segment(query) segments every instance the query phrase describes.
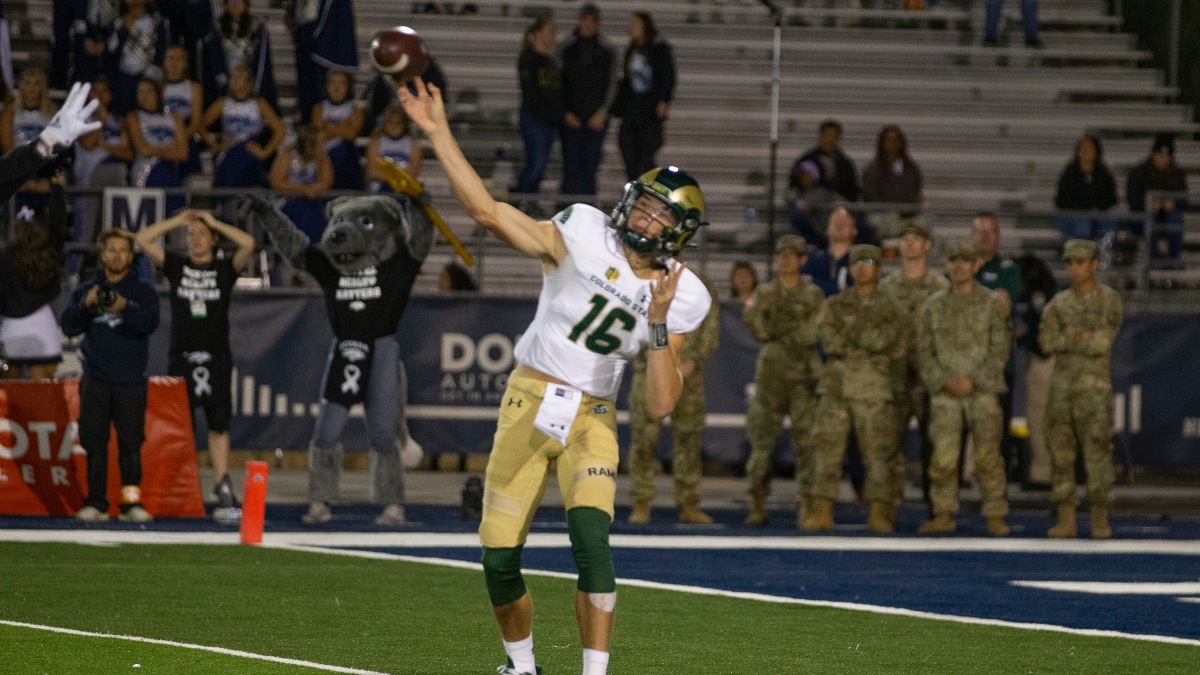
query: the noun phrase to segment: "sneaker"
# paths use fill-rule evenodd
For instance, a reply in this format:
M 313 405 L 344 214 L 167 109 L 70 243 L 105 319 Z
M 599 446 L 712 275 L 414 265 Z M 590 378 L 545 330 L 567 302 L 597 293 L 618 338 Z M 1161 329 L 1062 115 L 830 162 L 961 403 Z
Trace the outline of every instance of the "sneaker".
M 1036 49 L 1040 49 L 1044 48 L 1044 44 L 1040 38 L 1034 37 L 1036 38 L 1029 39 L 1025 41 L 1025 46 L 1029 48 Z
M 387 506 L 374 521 L 375 525 L 386 526 L 397 526 L 407 524 L 404 506 L 396 504 L 392 504 Z
M 240 506 L 238 499 L 234 493 L 229 475 L 227 474 L 213 487 L 213 495 L 216 497 L 217 507 L 223 509 L 236 508 Z
M 984 38 L 981 44 L 985 47 L 998 47 L 999 43 L 996 38 L 992 37 L 993 38 Z
M 153 516 L 146 511 L 141 505 L 135 504 L 126 511 L 122 512 L 119 516 L 119 520 L 129 522 L 146 523 L 154 520 Z
M 424 458 L 424 454 L 423 447 L 409 435 L 407 442 L 400 450 L 401 460 L 405 469 L 414 469 L 420 466 Z
M 332 519 L 332 515 L 329 506 L 322 502 L 314 502 L 310 504 L 308 511 L 302 517 L 302 522 L 309 524 L 322 524 L 327 523 Z
M 511 659 L 507 659 L 506 665 L 497 667 L 496 671 L 497 675 L 542 675 L 542 668 L 539 666 L 535 666 L 535 673 L 530 673 L 526 671 L 518 671 L 513 667 Z
M 85 522 L 101 522 L 110 520 L 108 514 L 99 510 L 93 506 L 85 506 L 74 514 L 74 519 Z

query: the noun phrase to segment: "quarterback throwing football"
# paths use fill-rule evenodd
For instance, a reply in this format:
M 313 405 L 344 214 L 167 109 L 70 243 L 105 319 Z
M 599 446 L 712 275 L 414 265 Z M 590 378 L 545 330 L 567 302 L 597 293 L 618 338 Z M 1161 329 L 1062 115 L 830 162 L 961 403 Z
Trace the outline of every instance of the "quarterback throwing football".
M 551 461 L 555 459 L 578 577 L 575 605 L 583 649 L 583 675 L 606 673 L 616 597 L 609 534 L 614 508 L 618 451 L 614 400 L 626 364 L 648 346 L 647 402 L 655 417 L 670 414 L 683 388 L 678 353 L 686 334 L 700 326 L 713 300 L 700 280 L 673 258 L 703 224 L 703 197 L 695 179 L 675 167 L 651 170 L 626 186 L 622 200 L 609 216 L 589 205 L 575 204 L 548 221 L 537 221 L 511 206 L 495 201 L 460 149 L 449 128 L 439 89 L 416 79 L 415 94 L 403 86 L 397 89 L 407 114 L 428 136 L 458 200 L 474 220 L 514 249 L 542 261 L 544 279 L 535 318 L 514 349 L 518 364 L 508 380 L 485 480 L 484 506 L 480 534 L 486 585 L 509 661 L 497 671 L 502 675 L 537 674 L 532 642 L 532 601 L 521 575 L 521 554 L 534 513 L 545 491 Z

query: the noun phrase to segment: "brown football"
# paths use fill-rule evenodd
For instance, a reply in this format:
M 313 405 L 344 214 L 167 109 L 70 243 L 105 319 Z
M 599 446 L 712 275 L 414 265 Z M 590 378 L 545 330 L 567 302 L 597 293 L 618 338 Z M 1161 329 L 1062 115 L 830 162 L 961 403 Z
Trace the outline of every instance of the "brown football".
M 427 45 L 414 30 L 406 26 L 399 26 L 377 32 L 370 45 L 370 54 L 375 69 L 399 83 L 408 81 L 423 74 L 429 63 L 429 53 Z

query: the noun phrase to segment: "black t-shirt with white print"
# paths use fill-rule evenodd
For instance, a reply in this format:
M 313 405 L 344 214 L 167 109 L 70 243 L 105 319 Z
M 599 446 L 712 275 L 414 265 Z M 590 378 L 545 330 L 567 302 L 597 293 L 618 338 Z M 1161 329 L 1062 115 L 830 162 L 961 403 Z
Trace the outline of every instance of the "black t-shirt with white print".
M 172 317 L 171 350 L 175 352 L 189 351 L 226 352 L 230 350 L 229 336 L 230 332 L 229 316 L 230 294 L 237 277 L 232 260 L 227 258 L 216 258 L 204 265 L 194 265 L 188 257 L 167 251 L 162 270 L 170 285 L 170 297 Z
M 356 273 L 342 274 L 319 248 L 311 245 L 306 252 L 305 266 L 322 288 L 333 332 L 339 340 L 359 340 L 369 344 L 376 339 L 395 332 L 409 299 L 411 289 L 422 264 L 402 251 L 377 265 Z

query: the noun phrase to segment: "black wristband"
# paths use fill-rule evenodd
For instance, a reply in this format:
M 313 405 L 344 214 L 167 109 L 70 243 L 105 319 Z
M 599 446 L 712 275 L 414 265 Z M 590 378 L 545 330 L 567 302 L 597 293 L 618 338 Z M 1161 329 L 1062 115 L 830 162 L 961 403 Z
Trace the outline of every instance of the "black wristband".
M 650 340 L 649 347 L 652 351 L 667 348 L 669 345 L 667 326 L 665 322 L 660 323 L 649 323 Z

